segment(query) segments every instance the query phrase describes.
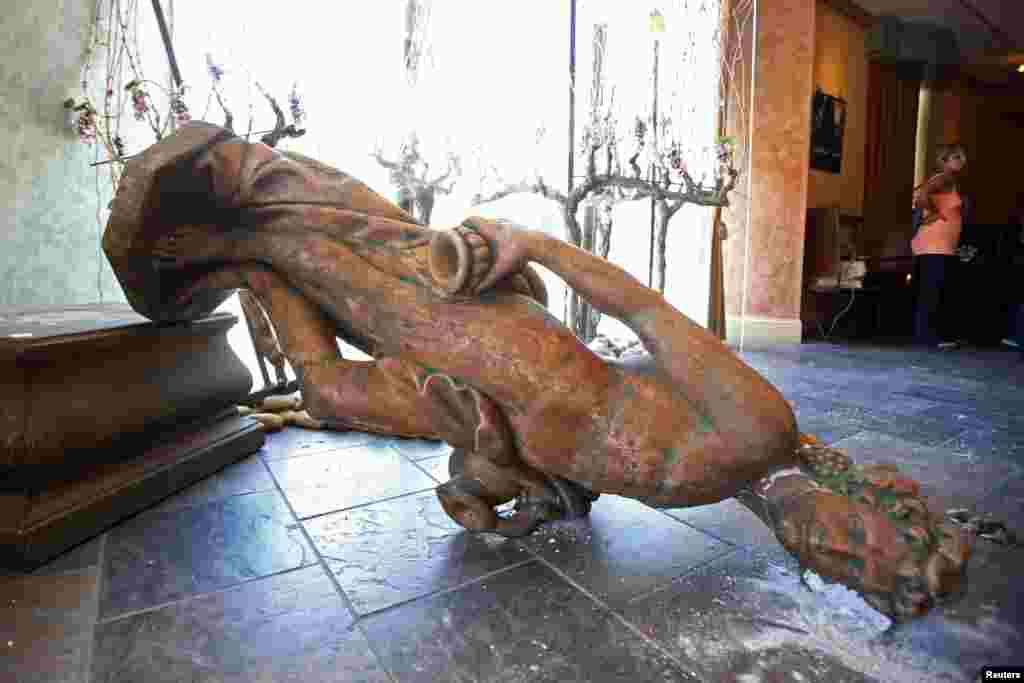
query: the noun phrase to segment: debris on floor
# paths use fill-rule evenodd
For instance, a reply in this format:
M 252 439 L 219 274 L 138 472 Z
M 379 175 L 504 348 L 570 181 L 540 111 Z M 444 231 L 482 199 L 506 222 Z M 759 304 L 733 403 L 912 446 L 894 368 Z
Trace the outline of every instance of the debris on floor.
M 967 529 L 976 536 L 1004 546 L 1015 546 L 1022 545 L 1016 534 L 1001 521 L 992 519 L 984 515 L 974 515 L 968 510 L 964 508 L 947 510 L 947 516 L 956 523 Z

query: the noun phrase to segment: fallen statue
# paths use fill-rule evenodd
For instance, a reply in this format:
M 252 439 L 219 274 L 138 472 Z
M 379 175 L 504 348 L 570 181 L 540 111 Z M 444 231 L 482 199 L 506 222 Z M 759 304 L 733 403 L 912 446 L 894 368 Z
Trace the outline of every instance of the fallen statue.
M 287 359 L 300 379 L 305 409 L 328 427 L 443 440 L 453 445 L 449 480 L 436 489 L 446 513 L 467 529 L 521 537 L 549 520 L 585 515 L 600 492 L 627 496 L 661 508 L 705 505 L 735 496 L 773 529 L 781 543 L 806 567 L 858 591 L 873 607 L 897 620 L 920 615 L 960 586 L 970 541 L 962 530 L 928 511 L 916 483 L 883 466 L 857 466 L 841 454 L 799 436 L 793 412 L 779 391 L 712 335 L 616 265 L 550 236 L 506 222 L 475 218 L 444 232 L 423 225 L 351 176 L 301 155 L 246 141 L 217 126 L 193 122 L 127 163 L 104 236 L 104 249 L 134 309 L 155 321 L 184 321 L 207 314 L 238 289 L 250 290 L 268 314 Z M 623 322 L 638 335 L 648 353 L 618 361 L 601 359 L 546 310 L 546 291 L 532 264 L 551 270 L 600 311 Z M 347 360 L 338 352 L 337 337 L 366 352 L 373 361 Z M 494 508 L 512 501 L 511 512 L 500 514 Z

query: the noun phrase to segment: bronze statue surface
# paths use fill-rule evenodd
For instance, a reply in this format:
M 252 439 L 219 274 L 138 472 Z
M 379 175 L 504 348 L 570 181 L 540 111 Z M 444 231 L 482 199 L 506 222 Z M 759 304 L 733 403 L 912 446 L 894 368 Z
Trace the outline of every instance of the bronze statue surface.
M 548 235 L 506 222 L 475 218 L 444 232 L 423 225 L 359 181 L 312 159 L 245 141 L 215 126 L 194 122 L 127 164 L 105 233 L 104 248 L 135 310 L 155 320 L 188 320 L 208 313 L 237 288 L 250 290 L 269 316 L 285 355 L 301 380 L 305 409 L 328 426 L 448 441 L 453 447 L 451 479 L 436 490 L 446 513 L 468 529 L 514 536 L 529 533 L 544 521 L 586 514 L 600 492 L 629 496 L 657 506 L 694 506 L 736 497 L 758 514 L 803 564 L 860 592 L 874 607 L 898 619 L 920 614 L 958 586 L 964 570 L 968 547 L 962 531 L 928 512 L 915 483 L 884 467 L 863 468 L 799 435 L 791 407 L 774 387 L 719 340 L 619 267 Z M 551 270 L 597 309 L 625 323 L 643 342 L 647 355 L 616 363 L 598 357 L 546 309 L 546 291 L 531 262 Z M 336 336 L 368 353 L 373 361 L 347 360 L 339 353 Z M 511 514 L 497 514 L 495 507 L 515 500 Z

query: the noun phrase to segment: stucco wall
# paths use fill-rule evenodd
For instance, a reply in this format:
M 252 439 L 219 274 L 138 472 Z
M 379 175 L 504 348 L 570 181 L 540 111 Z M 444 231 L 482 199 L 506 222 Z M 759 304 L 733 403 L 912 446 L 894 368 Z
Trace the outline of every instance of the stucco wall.
M 8 3 L 0 17 L 0 127 L 3 143 L 0 147 L 0 267 L 0 305 L 58 304 L 124 300 L 121 290 L 98 246 L 102 227 L 97 220 L 97 207 L 103 208 L 99 219 L 105 223 L 110 184 L 100 184 L 100 197 L 97 201 L 97 174 L 88 164 L 96 158 L 97 149 L 81 144 L 65 126 L 65 112 L 61 103 L 69 96 L 80 96 L 80 72 L 94 5 L 90 0 L 33 0 L 29 2 Z
M 809 175 L 810 105 L 813 89 L 816 0 L 775 0 L 756 4 L 756 34 L 750 47 L 754 72 L 749 113 L 752 131 L 748 144 L 749 166 L 742 171 L 749 176 L 737 194 L 746 195 L 745 202 L 736 202 L 725 216 L 729 235 L 724 245 L 727 340 L 744 348 L 801 341 L 800 312 L 803 252 Z
M 825 3 L 819 0 L 816 7 L 816 25 L 814 83 L 826 93 L 847 100 L 847 120 L 843 143 L 843 154 L 840 174 L 810 169 L 808 195 L 808 208 L 839 206 L 844 214 L 862 216 L 864 199 L 864 171 L 868 61 L 864 50 L 865 30 L 850 19 L 837 12 Z

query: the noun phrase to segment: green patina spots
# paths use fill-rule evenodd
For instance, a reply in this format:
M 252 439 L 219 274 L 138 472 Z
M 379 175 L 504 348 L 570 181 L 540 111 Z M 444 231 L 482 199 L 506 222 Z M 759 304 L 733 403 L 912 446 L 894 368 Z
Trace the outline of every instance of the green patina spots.
M 908 519 L 911 513 L 909 509 L 905 508 L 900 508 L 902 509 L 890 510 L 886 513 L 890 520 L 897 523 Z
M 854 465 L 839 473 L 826 468 L 812 467 L 816 480 L 832 491 L 845 496 L 882 514 L 900 530 L 914 557 L 923 562 L 940 542 L 940 531 L 930 527 L 931 522 L 917 514 L 913 505 L 916 497 L 912 494 L 892 489 L 884 485 L 874 485 L 860 466 Z M 848 536 L 850 543 L 855 545 L 867 543 L 863 520 L 859 515 L 853 515 L 849 521 Z
M 417 374 L 419 379 L 421 383 L 425 383 L 429 378 L 433 376 L 442 374 L 438 369 L 429 366 L 423 365 L 420 366 L 420 370 Z
M 623 395 L 626 400 L 630 400 L 634 397 L 636 392 L 634 388 L 630 383 L 626 382 L 623 388 Z
M 702 414 L 699 418 L 698 427 L 698 431 L 703 434 L 708 433 L 715 431 L 715 425 L 711 419 L 707 416 Z
M 644 325 L 655 320 L 658 314 L 655 310 L 650 309 L 648 310 L 641 311 L 627 317 L 626 322 L 632 325 Z
M 908 539 L 912 553 L 918 561 L 924 561 L 929 555 L 932 549 L 939 541 L 930 530 L 926 538 L 914 537 L 913 536 Z
M 672 447 L 663 449 L 663 461 L 666 466 L 670 467 L 676 465 L 681 460 L 682 454 L 680 450 L 676 447 Z

